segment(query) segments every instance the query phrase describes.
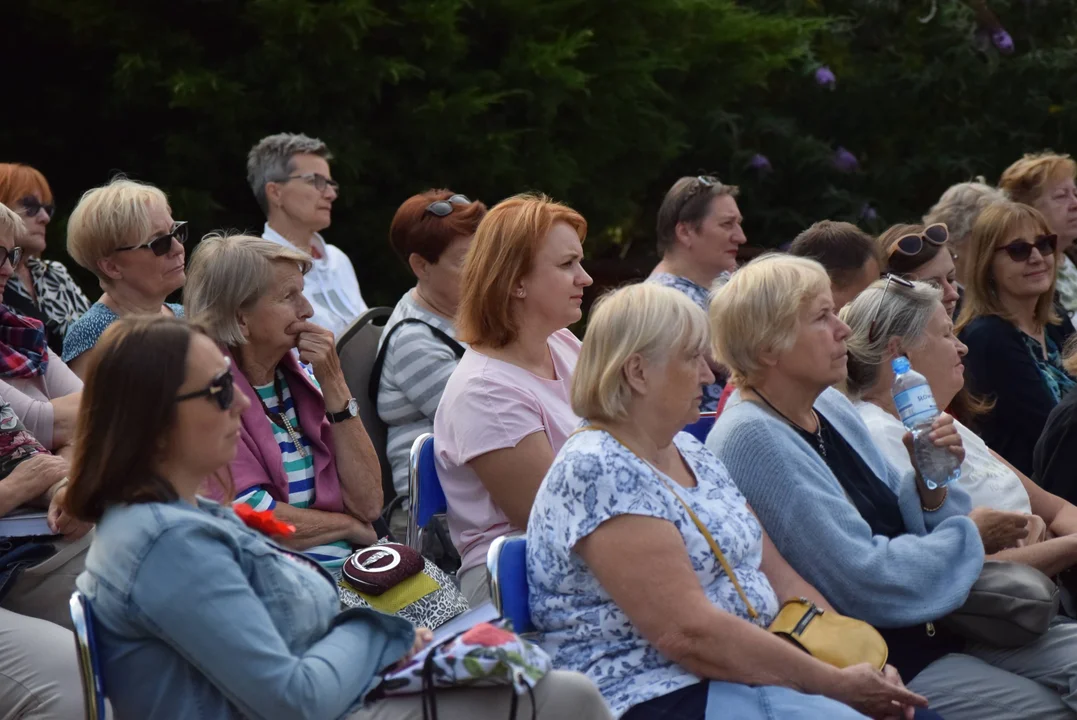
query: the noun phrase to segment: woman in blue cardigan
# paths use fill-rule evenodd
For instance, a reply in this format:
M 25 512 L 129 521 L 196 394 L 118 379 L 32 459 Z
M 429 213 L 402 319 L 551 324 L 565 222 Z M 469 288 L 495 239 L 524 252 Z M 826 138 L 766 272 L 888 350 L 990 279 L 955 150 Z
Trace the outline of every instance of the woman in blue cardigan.
M 971 511 L 969 497 L 957 485 L 930 491 L 914 471 L 902 476 L 885 461 L 851 403 L 831 386 L 845 380 L 849 329 L 836 316 L 826 272 L 813 260 L 771 255 L 747 265 L 717 295 L 710 310 L 715 356 L 730 369 L 739 388 L 706 443 L 721 458 L 785 559 L 841 613 L 875 624 L 888 640 L 892 661 L 912 690 L 928 698 L 935 710 L 949 720 L 992 718 L 1073 718 L 1077 703 L 1077 625 L 1056 624 L 1043 638 L 1025 648 L 1003 650 L 967 642 L 934 623 L 962 605 L 981 571 L 984 555 L 1013 545 L 1027 534 L 1027 516 L 979 508 Z M 963 457 L 964 451 L 951 418 L 943 416 L 934 424 L 933 441 Z

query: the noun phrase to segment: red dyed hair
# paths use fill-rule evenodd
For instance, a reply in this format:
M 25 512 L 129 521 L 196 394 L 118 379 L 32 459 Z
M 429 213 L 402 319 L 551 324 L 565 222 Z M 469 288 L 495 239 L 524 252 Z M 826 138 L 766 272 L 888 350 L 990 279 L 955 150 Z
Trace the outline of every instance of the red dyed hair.
M 409 198 L 397 209 L 390 227 L 389 236 L 391 246 L 406 264 L 412 253 L 416 253 L 429 262 L 436 263 L 444 251 L 456 238 L 473 236 L 488 209 L 481 201 L 474 201 L 467 205 L 453 205 L 453 211 L 448 215 L 441 217 L 425 211 L 427 207 L 434 202 L 447 200 L 456 193 L 446 189 L 432 189 Z
M 520 194 L 500 202 L 489 211 L 480 223 L 468 252 L 461 281 L 462 293 L 455 320 L 458 336 L 462 342 L 496 348 L 504 347 L 516 339 L 519 329 L 513 311 L 512 292 L 519 281 L 531 271 L 535 254 L 554 225 L 562 221 L 571 226 L 582 242 L 587 234 L 587 221 L 576 211 L 543 195 Z
M 47 181 L 41 172 L 30 166 L 16 163 L 0 163 L 0 203 L 12 208 L 19 201 L 28 196 L 36 195 L 43 203 L 48 204 L 53 202 L 53 196 Z

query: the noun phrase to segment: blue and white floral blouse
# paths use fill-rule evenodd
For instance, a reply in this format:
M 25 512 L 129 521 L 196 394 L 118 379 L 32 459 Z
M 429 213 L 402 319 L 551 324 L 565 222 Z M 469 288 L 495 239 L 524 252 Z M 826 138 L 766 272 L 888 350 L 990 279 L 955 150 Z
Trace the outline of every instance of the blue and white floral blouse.
M 748 620 L 747 610 L 705 539 L 654 468 L 637 457 L 606 432 L 593 430 L 574 434 L 561 449 L 544 480 L 533 505 L 527 528 L 527 562 L 532 620 L 540 632 L 539 641 L 552 657 L 555 667 L 583 672 L 594 681 L 616 717 L 638 704 L 699 682 L 699 678 L 660 654 L 632 624 L 599 583 L 586 564 L 571 549 L 606 521 L 620 515 L 637 515 L 669 520 L 679 529 L 699 581 L 715 606 Z M 720 461 L 692 436 L 681 432 L 673 441 L 697 480 L 696 488 L 683 488 L 667 478 L 714 536 L 764 624 L 769 624 L 779 608 L 778 599 L 760 567 L 762 555 L 762 528 Z M 649 578 L 639 577 L 640 589 L 644 592 Z

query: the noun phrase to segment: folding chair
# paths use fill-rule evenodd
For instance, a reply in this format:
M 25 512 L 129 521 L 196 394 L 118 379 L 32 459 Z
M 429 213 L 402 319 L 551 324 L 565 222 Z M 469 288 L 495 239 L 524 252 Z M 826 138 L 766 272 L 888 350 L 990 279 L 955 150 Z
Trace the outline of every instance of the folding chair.
M 75 631 L 76 645 L 85 704 L 87 720 L 104 720 L 106 716 L 105 703 L 106 698 L 102 668 L 95 640 L 92 609 L 90 603 L 79 591 L 74 591 L 69 602 L 70 612 Z
M 495 539 L 488 551 L 487 560 L 487 570 L 493 603 L 502 616 L 511 621 L 515 632 L 520 633 L 532 632 L 536 629 L 531 621 L 529 606 L 529 594 L 526 563 L 526 540 L 524 536 L 502 536 Z

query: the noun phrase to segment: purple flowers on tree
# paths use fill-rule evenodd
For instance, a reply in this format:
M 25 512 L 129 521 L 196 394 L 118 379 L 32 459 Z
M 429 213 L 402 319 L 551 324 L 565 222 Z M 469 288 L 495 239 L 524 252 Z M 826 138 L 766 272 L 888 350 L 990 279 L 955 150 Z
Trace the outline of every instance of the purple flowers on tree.
M 859 161 L 853 153 L 843 147 L 839 147 L 834 154 L 832 161 L 834 168 L 841 172 L 847 173 L 856 171 L 859 167 Z
M 749 160 L 748 165 L 749 167 L 758 171 L 761 173 L 765 173 L 772 170 L 772 165 L 768 158 L 764 155 L 757 153 Z
M 1014 50 L 1014 43 L 1012 37 L 1004 28 L 1000 27 L 991 33 L 991 40 L 996 49 L 1001 53 L 1006 54 L 1011 54 Z
M 861 207 L 859 214 L 859 218 L 867 222 L 872 222 L 878 219 L 878 213 L 870 204 L 866 203 Z
M 836 87 L 837 77 L 829 67 L 824 65 L 815 70 L 814 76 L 816 83 L 821 86 L 832 90 Z

